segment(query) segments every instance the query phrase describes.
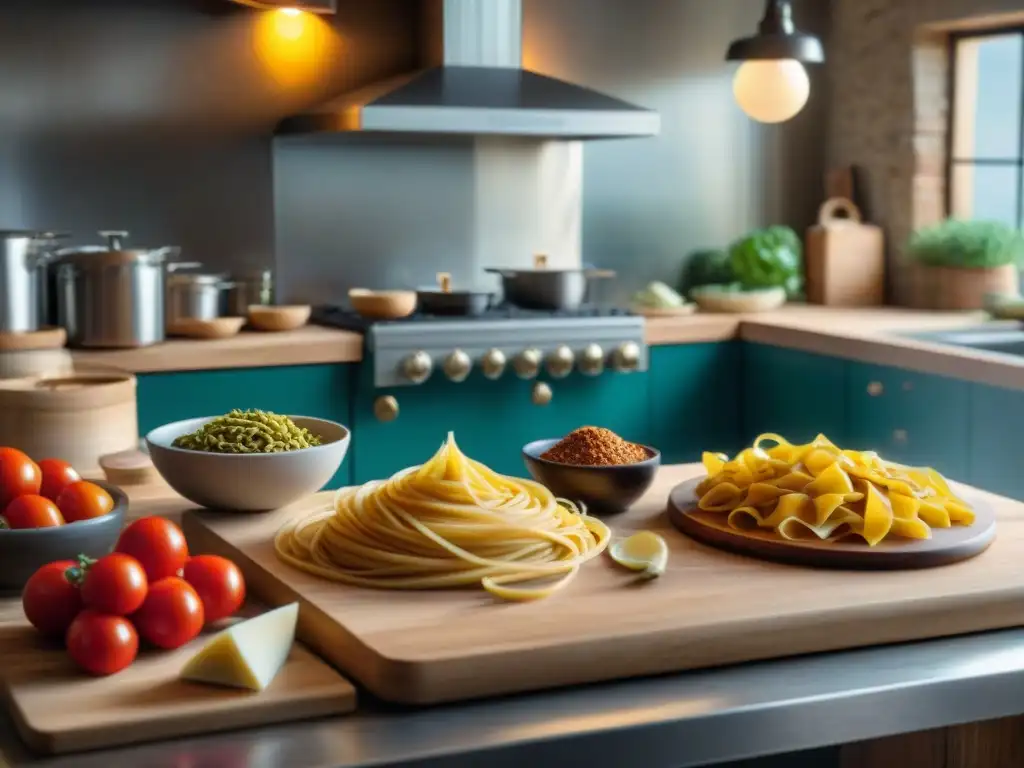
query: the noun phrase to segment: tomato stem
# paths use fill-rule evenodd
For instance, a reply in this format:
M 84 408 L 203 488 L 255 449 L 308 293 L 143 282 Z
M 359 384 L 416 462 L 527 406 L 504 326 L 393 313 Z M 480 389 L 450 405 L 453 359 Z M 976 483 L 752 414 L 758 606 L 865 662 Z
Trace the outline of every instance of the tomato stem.
M 96 559 L 91 558 L 83 554 L 79 554 L 77 558 L 77 565 L 69 568 L 65 571 L 65 577 L 69 583 L 80 587 L 84 581 L 86 575 L 91 567 L 96 563 Z

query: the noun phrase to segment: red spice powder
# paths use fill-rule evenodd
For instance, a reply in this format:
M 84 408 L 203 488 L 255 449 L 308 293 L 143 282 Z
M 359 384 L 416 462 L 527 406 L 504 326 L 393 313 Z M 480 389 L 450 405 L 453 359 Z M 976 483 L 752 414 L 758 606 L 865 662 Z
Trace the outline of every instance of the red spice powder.
M 608 429 L 591 426 L 584 426 L 572 432 L 543 454 L 540 458 L 558 463 L 591 466 L 605 466 L 631 464 L 646 460 L 649 456 L 644 447 L 627 441 Z

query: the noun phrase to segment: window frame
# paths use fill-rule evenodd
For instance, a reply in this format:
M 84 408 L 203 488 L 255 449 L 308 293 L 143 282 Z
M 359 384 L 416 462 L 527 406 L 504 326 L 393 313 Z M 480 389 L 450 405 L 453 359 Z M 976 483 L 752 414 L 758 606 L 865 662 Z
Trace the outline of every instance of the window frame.
M 1021 63 L 1022 84 L 1018 107 L 1018 142 L 1016 158 L 985 158 L 981 157 L 957 158 L 954 154 L 956 139 L 955 132 L 958 115 L 957 83 L 958 49 L 961 42 L 1016 34 L 1021 37 L 1024 47 L 1024 22 L 1004 26 L 951 32 L 948 37 L 947 52 L 947 92 L 948 103 L 945 144 L 945 180 L 944 205 L 947 218 L 953 215 L 954 183 L 954 171 L 958 166 L 985 167 L 1013 167 L 1017 170 L 1016 199 L 1015 204 L 1017 229 L 1024 229 L 1024 54 Z

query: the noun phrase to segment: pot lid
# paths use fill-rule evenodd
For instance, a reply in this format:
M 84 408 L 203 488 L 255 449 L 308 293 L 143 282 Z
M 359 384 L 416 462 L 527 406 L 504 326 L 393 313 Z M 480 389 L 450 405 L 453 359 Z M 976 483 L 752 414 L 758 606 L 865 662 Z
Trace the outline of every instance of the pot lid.
M 225 286 L 229 276 L 225 273 L 209 273 L 186 271 L 174 271 L 167 277 L 168 285 L 178 286 L 193 285 L 210 285 Z
M 54 255 L 58 262 L 72 262 L 80 265 L 97 266 L 114 266 L 123 264 L 140 263 L 156 264 L 164 262 L 177 256 L 180 251 L 177 247 L 169 246 L 153 249 L 124 249 L 122 243 L 130 234 L 126 231 L 111 231 L 105 230 L 97 233 L 108 241 L 106 246 L 96 245 L 74 246 L 58 250 Z

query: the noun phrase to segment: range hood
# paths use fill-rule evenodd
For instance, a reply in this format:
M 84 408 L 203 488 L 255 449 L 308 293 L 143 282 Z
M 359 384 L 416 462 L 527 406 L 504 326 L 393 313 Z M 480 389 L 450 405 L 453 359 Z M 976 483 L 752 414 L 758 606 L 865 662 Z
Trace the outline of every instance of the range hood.
M 623 138 L 652 136 L 660 133 L 660 115 L 603 93 L 522 69 L 522 0 L 424 0 L 424 27 L 429 39 L 425 49 L 435 53 L 423 69 L 352 92 L 282 121 L 279 133 L 337 133 L 350 132 L 415 134 L 490 135 L 569 139 Z

